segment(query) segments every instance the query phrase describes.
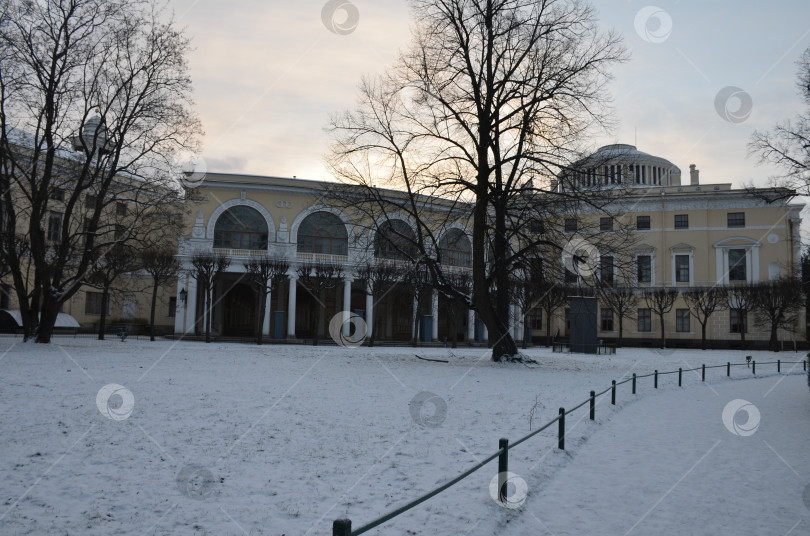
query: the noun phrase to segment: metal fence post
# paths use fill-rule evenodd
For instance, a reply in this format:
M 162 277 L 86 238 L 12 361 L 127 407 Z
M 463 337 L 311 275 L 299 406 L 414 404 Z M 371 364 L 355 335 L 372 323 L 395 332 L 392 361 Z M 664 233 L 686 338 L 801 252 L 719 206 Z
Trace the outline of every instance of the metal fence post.
M 803 367 L 804 371 L 807 371 L 807 366 L 808 360 L 803 360 Z
M 678 373 L 678 386 L 681 387 L 682 385 L 682 368 L 679 368 Z
M 705 382 L 706 372 L 706 367 L 704 363 L 702 366 L 702 381 Z
M 658 370 L 655 370 L 654 373 L 654 388 L 658 389 Z
M 755 374 L 756 372 L 756 361 L 753 361 L 752 364 L 752 374 Z
M 498 495 L 500 502 L 504 503 L 507 499 L 507 489 L 508 457 L 508 439 L 502 437 L 499 441 L 499 450 L 502 451 L 498 459 Z
M 595 420 L 595 391 L 592 390 L 590 393 L 590 420 Z
M 338 519 L 333 521 L 333 536 L 351 536 L 351 520 L 347 519 Z
M 565 428 L 565 411 L 563 407 L 559 408 L 558 433 L 558 448 L 561 450 L 565 450 L 564 444 Z
M 727 377 L 730 377 L 730 369 L 731 363 L 729 362 L 727 362 Z
M 611 396 L 611 404 L 615 406 L 616 400 L 616 381 L 614 380 L 612 381 Z
M 636 394 L 636 377 L 637 379 L 636 373 L 633 373 L 632 386 L 632 394 Z
M 777 363 L 777 372 L 780 373 L 781 373 L 781 360 L 778 360 Z

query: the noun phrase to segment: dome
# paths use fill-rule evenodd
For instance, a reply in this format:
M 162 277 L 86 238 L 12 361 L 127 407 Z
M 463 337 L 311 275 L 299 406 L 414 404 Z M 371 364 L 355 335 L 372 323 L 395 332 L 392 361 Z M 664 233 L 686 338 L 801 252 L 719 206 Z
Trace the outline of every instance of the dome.
M 561 179 L 565 188 L 631 187 L 680 185 L 681 170 L 667 159 L 640 151 L 632 144 L 612 144 L 601 147 L 593 154 L 576 162 L 563 175 Z

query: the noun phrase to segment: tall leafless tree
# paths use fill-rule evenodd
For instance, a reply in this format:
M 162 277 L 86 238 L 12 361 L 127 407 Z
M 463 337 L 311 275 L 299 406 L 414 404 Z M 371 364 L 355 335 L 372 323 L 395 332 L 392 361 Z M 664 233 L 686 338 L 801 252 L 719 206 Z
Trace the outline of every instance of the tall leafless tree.
M 701 349 L 705 351 L 707 342 L 706 330 L 709 318 L 715 311 L 726 307 L 727 291 L 721 287 L 711 287 L 709 288 L 696 288 L 683 292 L 682 296 L 688 307 L 691 315 L 698 320 L 701 326 Z
M 155 341 L 155 318 L 159 287 L 175 281 L 180 269 L 180 265 L 174 255 L 173 251 L 169 249 L 148 248 L 141 253 L 141 268 L 150 275 L 152 282 L 150 310 L 150 340 Z
M 314 261 L 301 263 L 296 270 L 298 282 L 312 297 L 318 307 L 312 307 L 313 345 L 318 346 L 321 327 L 321 314 L 324 307 L 324 294 L 326 290 L 335 289 L 344 274 L 342 266 L 338 264 L 327 262 Z
M 176 196 L 171 188 L 179 152 L 196 149 L 199 123 L 191 109 L 191 84 L 185 58 L 189 48 L 188 40 L 151 0 L 136 2 L 121 0 L 8 0 L 0 4 L 2 27 L 0 34 L 0 187 L 4 227 L 0 237 L 0 257 L 12 270 L 13 283 L 21 311 L 25 336 L 48 344 L 60 306 L 78 292 L 96 258 L 119 238 L 110 217 L 122 201 L 129 205 L 128 227 L 133 230 L 151 207 Z M 28 257 L 21 257 L 14 243 L 25 240 Z M 35 276 L 27 278 L 25 272 L 30 265 Z
M 574 294 L 573 289 L 566 287 L 559 281 L 549 279 L 547 274 L 540 283 L 538 295 L 535 301 L 538 307 L 542 310 L 545 317 L 546 331 L 546 345 L 551 347 L 553 337 L 551 330 L 551 322 L 555 312 L 566 305 L 569 301 L 569 297 Z
M 211 343 L 211 338 L 212 316 L 214 307 L 213 300 L 214 289 L 218 276 L 224 272 L 230 265 L 230 260 L 224 252 L 211 253 L 211 252 L 200 251 L 193 254 L 191 260 L 192 272 L 197 282 L 198 288 L 202 288 L 203 292 L 204 327 L 205 339 L 205 343 Z M 191 311 L 190 314 L 195 315 L 197 311 Z
M 282 279 L 288 272 L 290 268 L 290 262 L 286 259 L 264 258 L 252 258 L 245 265 L 247 278 L 253 285 L 256 288 L 259 301 L 258 306 L 259 313 L 258 317 L 256 341 L 258 345 L 263 345 L 263 327 L 266 314 L 270 314 L 270 311 L 266 311 L 267 296 L 272 292 L 277 289 Z
M 588 199 L 580 192 L 551 185 L 578 157 L 577 146 L 592 124 L 605 125 L 608 69 L 626 55 L 617 35 L 601 31 L 592 6 L 577 0 L 411 0 L 415 21 L 413 42 L 394 68 L 377 80 L 363 81 L 359 110 L 333 118 L 332 125 L 336 135 L 332 161 L 335 172 L 343 181 L 366 186 L 385 211 L 403 213 L 417 223 L 417 244 L 423 257 L 431 258 L 436 241 L 430 234 L 441 226 L 430 221 L 438 215 L 471 221 L 472 247 L 473 306 L 489 330 L 493 360 L 516 358 L 518 349 L 509 332 L 510 275 L 515 264 L 541 244 L 550 244 L 562 249 L 564 242 L 531 232 L 528 224 Z M 441 276 L 441 263 L 428 263 L 434 287 L 445 293 L 454 292 Z M 389 185 L 402 192 L 399 202 L 378 194 L 378 186 Z
M 806 195 L 810 190 L 810 48 L 807 48 L 797 62 L 798 70 L 798 79 L 797 84 L 801 98 L 804 102 L 805 110 L 792 120 L 786 120 L 776 124 L 771 131 L 757 131 L 753 134 L 749 147 L 750 152 L 759 156 L 761 162 L 768 162 L 776 165 L 784 170 L 784 176 L 777 183 L 792 187 Z
M 665 288 L 646 289 L 643 293 L 643 297 L 650 310 L 659 317 L 661 334 L 661 340 L 660 344 L 662 349 L 666 347 L 666 337 L 664 315 L 671 311 L 678 296 L 678 290 Z

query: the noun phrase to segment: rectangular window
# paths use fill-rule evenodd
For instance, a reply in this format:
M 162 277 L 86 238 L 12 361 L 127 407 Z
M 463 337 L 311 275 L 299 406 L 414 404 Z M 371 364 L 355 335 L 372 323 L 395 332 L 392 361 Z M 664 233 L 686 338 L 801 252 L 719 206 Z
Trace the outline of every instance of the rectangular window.
M 576 232 L 577 230 L 577 219 L 573 218 L 566 218 L 564 224 L 566 233 L 567 232 Z
M 122 202 L 117 202 L 116 205 L 116 214 L 123 217 L 127 215 L 128 211 L 128 208 L 126 203 Z
M 739 309 L 732 308 L 730 311 L 730 329 L 731 333 L 747 333 L 747 316 L 746 311 Z
M 176 316 L 177 306 L 177 298 L 175 297 L 170 297 L 169 300 L 168 308 L 168 312 L 167 316 L 170 317 L 174 317 Z
M 542 311 L 541 309 L 535 309 L 531 311 L 529 318 L 530 322 L 530 330 L 544 330 L 543 322 Z
M 97 196 L 91 194 L 87 194 L 85 198 L 85 205 L 88 210 L 94 210 L 97 202 Z
M 565 271 L 564 280 L 565 284 L 571 285 L 575 284 L 579 281 L 578 280 L 577 274 L 571 271 L 566 268 Z
M 50 211 L 48 219 L 47 239 L 52 242 L 61 242 L 62 226 L 62 220 L 63 216 L 61 213 Z
M 652 257 L 649 255 L 641 255 L 637 257 L 637 277 L 639 283 L 650 283 L 652 280 Z
M 675 260 L 676 282 L 684 282 L 688 283 L 690 281 L 689 264 L 689 255 L 676 255 Z
M 600 218 L 600 231 L 613 231 L 613 219 L 610 217 L 604 217 Z
M 690 314 L 689 309 L 676 309 L 676 332 L 685 333 L 690 333 Z
M 613 310 L 611 309 L 601 309 L 601 323 L 600 327 L 602 331 L 614 331 Z
M 727 223 L 729 228 L 740 228 L 745 227 L 745 212 L 737 212 L 735 213 L 727 213 Z
M 638 332 L 651 332 L 651 310 L 648 308 L 638 309 L 637 315 L 638 321 Z
M 650 216 L 637 216 L 637 230 L 649 230 L 651 227 L 651 223 Z
M 688 214 L 683 214 L 679 215 L 674 215 L 674 229 L 688 229 L 689 227 L 688 218 Z
M 99 292 L 86 292 L 85 297 L 85 314 L 92 315 L 100 315 L 102 311 L 102 301 L 103 293 Z M 107 309 L 106 314 L 110 313 L 110 301 L 108 298 Z
M 728 277 L 729 281 L 747 281 L 746 266 L 746 251 L 743 249 L 731 249 L 728 253 L 728 262 L 729 266 Z
M 0 309 L 4 309 L 6 310 L 11 309 L 12 295 L 12 288 L 10 284 L 3 283 L 0 287 Z
M 60 188 L 55 188 L 53 189 L 52 189 L 49 196 L 51 200 L 62 202 L 64 201 L 65 193 L 64 189 Z
M 611 256 L 602 256 L 600 259 L 600 281 L 603 286 L 613 286 L 615 274 L 614 265 L 614 258 Z

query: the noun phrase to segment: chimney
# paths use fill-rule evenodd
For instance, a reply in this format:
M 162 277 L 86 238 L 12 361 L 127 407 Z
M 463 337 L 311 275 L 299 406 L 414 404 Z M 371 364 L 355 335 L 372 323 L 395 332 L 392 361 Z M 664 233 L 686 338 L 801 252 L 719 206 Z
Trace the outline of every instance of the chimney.
M 690 171 L 690 181 L 691 185 L 699 185 L 699 170 L 696 169 L 696 165 L 694 164 L 689 165 Z

